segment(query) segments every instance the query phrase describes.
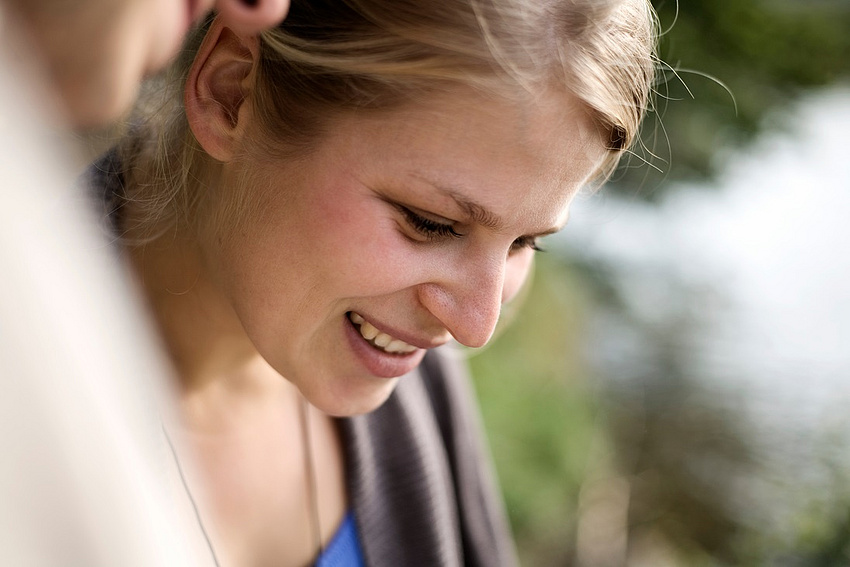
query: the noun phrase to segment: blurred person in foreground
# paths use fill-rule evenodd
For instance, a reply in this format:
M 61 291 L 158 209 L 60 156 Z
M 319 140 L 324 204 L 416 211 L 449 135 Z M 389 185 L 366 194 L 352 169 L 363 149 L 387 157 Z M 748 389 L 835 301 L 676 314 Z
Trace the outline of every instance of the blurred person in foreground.
M 204 27 L 136 116 L 130 134 L 90 169 L 90 180 L 139 279 L 175 368 L 181 423 L 167 431 L 198 468 L 186 484 L 198 503 L 214 554 L 226 565 L 506 566 L 515 564 L 515 554 L 464 369 L 449 341 L 480 348 L 490 339 L 504 303 L 516 295 L 528 275 L 540 237 L 563 228 L 575 193 L 605 180 L 636 136 L 648 99 L 654 70 L 655 16 L 647 0 L 321 0 L 294 5 L 283 24 L 258 36 L 244 34 L 219 17 Z
M 164 386 L 170 369 L 161 359 L 154 339 L 108 243 L 96 227 L 87 199 L 74 195 L 74 127 L 104 126 L 129 108 L 142 78 L 164 66 L 176 53 L 188 28 L 213 7 L 213 0 L 1 0 L 0 11 L 0 259 L 0 564 L 13 566 L 185 566 L 212 562 L 179 480 L 179 473 L 162 432 L 163 411 L 168 413 L 170 391 Z M 288 7 L 288 0 L 220 0 L 215 4 L 224 20 L 248 36 L 281 21 Z

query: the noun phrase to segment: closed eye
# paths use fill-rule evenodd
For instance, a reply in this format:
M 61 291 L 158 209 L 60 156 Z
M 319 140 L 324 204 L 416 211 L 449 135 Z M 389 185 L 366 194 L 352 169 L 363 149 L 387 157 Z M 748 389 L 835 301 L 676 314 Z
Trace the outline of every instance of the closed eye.
M 439 222 L 428 218 L 402 205 L 394 204 L 405 218 L 410 227 L 430 241 L 446 238 L 458 238 L 464 236 L 455 230 L 453 225 Z
M 534 251 L 541 252 L 545 251 L 540 245 L 539 237 L 529 236 L 524 236 L 519 238 L 518 238 L 512 243 L 510 252 L 517 252 L 523 249 L 530 249 Z

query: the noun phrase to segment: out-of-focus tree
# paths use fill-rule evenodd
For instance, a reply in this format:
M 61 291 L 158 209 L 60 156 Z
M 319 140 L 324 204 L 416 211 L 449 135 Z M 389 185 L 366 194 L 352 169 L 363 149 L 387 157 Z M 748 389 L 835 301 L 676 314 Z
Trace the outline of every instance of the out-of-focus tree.
M 651 198 L 660 194 L 669 186 L 665 181 L 711 176 L 722 163 L 722 156 L 742 146 L 763 128 L 778 125 L 772 118 L 779 115 L 804 90 L 850 79 L 850 0 L 654 0 L 664 34 L 660 43 L 660 80 L 656 88 L 656 112 L 649 116 L 643 131 L 644 150 L 639 149 L 614 179 L 613 188 Z
M 635 284 L 633 272 L 620 282 L 597 263 L 554 251 L 538 263 L 539 277 L 517 321 L 496 341 L 497 345 L 472 359 L 483 410 L 524 565 L 600 566 L 821 567 L 850 564 L 850 467 L 843 461 L 816 467 L 802 459 L 798 476 L 764 461 L 756 434 L 722 390 L 707 388 L 686 358 L 704 316 L 723 308 L 722 299 L 659 274 L 654 282 L 668 290 L 663 302 L 672 315 L 661 320 L 629 305 L 625 291 Z M 723 166 L 725 158 L 764 130 L 783 127 L 783 111 L 808 90 L 850 79 L 850 0 L 654 0 L 664 32 L 660 47 L 662 79 L 656 87 L 656 112 L 651 114 L 641 137 L 645 146 L 625 161 L 606 191 L 619 191 L 651 200 L 661 195 L 677 181 L 708 178 Z M 834 478 L 810 480 L 802 470 L 833 470 Z M 848 444 L 844 436 L 818 454 L 840 453 Z M 784 506 L 783 518 L 770 517 Z
M 539 274 L 515 317 L 505 314 L 506 324 L 502 326 L 491 347 L 472 354 L 470 360 L 492 448 L 523 565 L 570 565 L 574 551 L 580 490 L 590 476 L 613 475 L 612 450 L 589 378 L 591 374 L 580 352 L 588 299 L 581 294 L 581 286 L 555 257 L 548 255 L 539 259 Z
M 748 525 L 739 507 L 748 505 L 740 497 L 750 479 L 758 477 L 761 472 L 757 452 L 748 435 L 748 423 L 721 391 L 714 389 L 694 375 L 693 353 L 703 327 L 714 312 L 723 309 L 724 300 L 712 291 L 661 271 L 647 269 L 638 280 L 664 286 L 669 312 L 665 315 L 633 305 L 635 298 L 627 289 L 638 282 L 621 272 L 611 273 L 602 264 L 586 264 L 577 257 L 574 264 L 596 296 L 595 321 L 585 329 L 597 347 L 590 354 L 599 373 L 608 433 L 615 449 L 616 469 L 629 492 L 625 531 L 625 553 L 620 561 L 603 563 L 620 566 L 643 565 L 744 566 L 741 544 L 749 551 L 757 531 Z M 577 562 L 577 567 L 592 567 L 600 561 Z

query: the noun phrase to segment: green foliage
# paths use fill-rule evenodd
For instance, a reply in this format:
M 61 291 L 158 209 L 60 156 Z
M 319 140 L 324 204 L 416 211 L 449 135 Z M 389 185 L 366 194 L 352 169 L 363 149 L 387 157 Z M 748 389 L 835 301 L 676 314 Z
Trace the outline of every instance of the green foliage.
M 625 537 L 628 556 L 621 565 L 685 565 L 697 567 L 830 567 L 850 564 L 850 472 L 842 448 L 847 446 L 846 423 L 837 425 L 834 435 L 823 435 L 814 451 L 819 462 L 803 459 L 794 472 L 762 460 L 762 454 L 751 443 L 752 432 L 734 401 L 705 388 L 689 374 L 688 335 L 698 329 L 698 322 L 675 318 L 663 324 L 630 320 L 648 340 L 643 362 L 626 361 L 616 387 L 587 367 L 582 349 L 587 343 L 588 322 L 604 300 L 607 309 L 623 309 L 614 290 L 576 264 L 568 264 L 553 255 L 540 258 L 534 283 L 516 318 L 507 324 L 490 348 L 473 353 L 470 359 L 486 427 L 523 565 L 577 565 L 580 525 L 586 514 L 585 493 L 613 480 L 628 491 Z M 692 296 L 691 300 L 704 306 L 712 302 Z
M 850 2 L 843 0 L 820 1 L 766 0 L 654 0 L 664 34 L 660 43 L 662 80 L 657 87 L 657 113 L 649 116 L 641 135 L 647 150 L 636 149 L 639 158 L 626 160 L 626 165 L 615 177 L 614 190 L 633 192 L 638 188 L 641 195 L 651 199 L 664 191 L 666 181 L 708 177 L 716 172 L 723 156 L 746 143 L 761 130 L 773 126 L 765 121 L 788 106 L 804 89 L 822 86 L 850 78 Z M 640 165 L 644 159 L 662 171 Z
M 652 363 L 647 367 L 625 360 L 620 383 L 633 385 L 637 390 L 604 390 L 583 356 L 589 322 L 600 307 L 629 319 L 610 277 L 592 266 L 568 266 L 554 257 L 540 257 L 535 283 L 518 316 L 488 349 L 471 357 L 482 409 L 523 565 L 575 565 L 583 510 L 583 497 L 599 478 L 615 478 L 628 488 L 628 565 L 827 567 L 850 564 L 850 467 L 845 463 L 802 463 L 798 475 L 774 469 L 755 452 L 733 405 L 721 406 L 690 377 L 685 339 L 694 322 L 684 320 L 667 327 L 654 327 L 645 321 L 627 321 L 652 347 L 641 354 Z M 657 88 L 657 112 L 645 124 L 642 149 L 625 162 L 609 188 L 653 199 L 664 192 L 672 180 L 703 179 L 716 173 L 725 158 L 762 131 L 780 126 L 775 119 L 805 90 L 850 79 L 850 0 L 680 0 L 654 0 L 664 33 L 659 52 L 667 67 Z M 805 476 L 814 470 L 834 472 L 834 478 L 814 480 Z M 706 306 L 706 298 L 690 298 L 685 305 Z M 847 446 L 843 438 L 820 455 Z
M 519 314 L 489 348 L 474 354 L 470 360 L 498 472 L 523 563 L 527 565 L 567 565 L 572 552 L 578 496 L 582 484 L 594 469 L 604 465 L 596 455 L 606 453 L 605 431 L 601 429 L 597 400 L 585 381 L 588 373 L 578 349 L 583 320 L 582 301 L 569 287 L 570 275 L 548 258 L 542 258 L 537 270 L 539 275 Z

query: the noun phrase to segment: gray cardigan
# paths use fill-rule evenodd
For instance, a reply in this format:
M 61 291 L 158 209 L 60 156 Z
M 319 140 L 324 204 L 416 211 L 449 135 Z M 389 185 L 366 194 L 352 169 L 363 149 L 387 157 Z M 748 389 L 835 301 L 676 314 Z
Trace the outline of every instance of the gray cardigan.
M 517 564 L 514 547 L 493 473 L 468 375 L 458 352 L 447 346 L 429 352 L 418 369 L 400 379 L 398 386 L 385 404 L 370 414 L 338 420 L 346 455 L 346 472 L 349 495 L 367 567 L 509 567 Z M 123 177 L 119 161 L 113 151 L 92 164 L 83 180 L 103 208 L 108 231 L 117 232 L 123 193 Z
M 370 567 L 501 566 L 516 565 L 517 561 L 500 498 L 493 480 L 492 469 L 467 375 L 456 351 L 444 347 L 429 353 L 418 370 L 402 378 L 393 394 L 381 408 L 367 415 L 339 420 L 346 450 L 348 486 L 366 562 Z

